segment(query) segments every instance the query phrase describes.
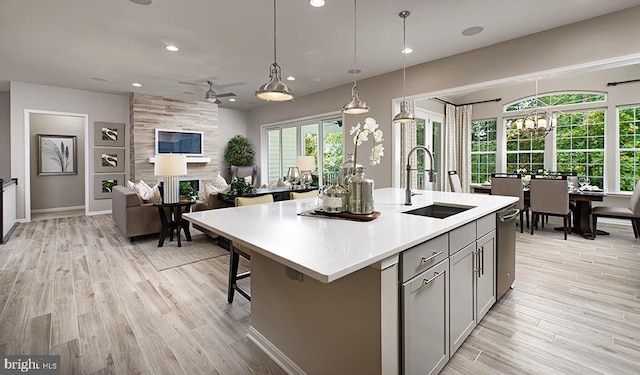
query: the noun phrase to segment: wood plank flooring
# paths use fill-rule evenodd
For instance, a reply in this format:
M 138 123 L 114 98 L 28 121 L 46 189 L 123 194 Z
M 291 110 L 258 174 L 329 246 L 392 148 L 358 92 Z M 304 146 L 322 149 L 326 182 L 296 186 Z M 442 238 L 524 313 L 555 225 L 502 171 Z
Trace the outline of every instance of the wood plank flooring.
M 239 295 L 232 305 L 226 302 L 227 255 L 157 272 L 116 229 L 109 215 L 48 219 L 19 225 L 8 244 L 0 246 L 0 354 L 61 354 L 62 374 L 283 374 L 282 370 L 247 338 L 251 305 Z M 561 233 L 547 229 L 557 224 L 552 223 L 534 235 L 517 233 L 517 279 L 514 289 L 495 305 L 443 370 L 441 374 L 640 374 L 640 241 L 634 239 L 630 224 L 621 225 L 601 224 L 600 228 L 612 232 L 611 236 L 600 236 L 593 242 L 574 235 L 564 242 Z

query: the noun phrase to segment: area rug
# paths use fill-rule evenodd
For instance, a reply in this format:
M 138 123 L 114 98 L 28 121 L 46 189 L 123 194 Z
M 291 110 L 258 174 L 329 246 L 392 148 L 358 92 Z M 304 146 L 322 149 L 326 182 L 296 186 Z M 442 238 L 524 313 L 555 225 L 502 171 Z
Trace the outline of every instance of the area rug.
M 163 247 L 157 247 L 158 243 L 158 239 L 153 237 L 136 240 L 132 243 L 138 251 L 144 255 L 157 271 L 160 271 L 200 261 L 217 257 L 229 253 L 226 250 L 218 246 L 215 240 L 204 234 L 193 234 L 192 230 L 192 241 L 187 241 L 183 236 L 181 240 L 181 247 L 178 247 L 175 237 L 173 241 L 169 241 L 168 236 L 165 240 Z

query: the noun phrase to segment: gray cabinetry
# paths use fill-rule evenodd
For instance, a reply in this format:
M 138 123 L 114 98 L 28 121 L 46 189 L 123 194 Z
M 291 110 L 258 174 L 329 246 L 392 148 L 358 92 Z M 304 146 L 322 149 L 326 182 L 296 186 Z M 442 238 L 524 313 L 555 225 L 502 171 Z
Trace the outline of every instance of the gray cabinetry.
M 471 243 L 460 250 L 453 248 L 454 241 L 450 240 L 450 311 L 450 355 L 453 355 L 495 302 L 495 215 L 491 214 L 450 232 L 451 238 L 456 238 L 458 244 L 464 244 Z M 471 223 L 473 226 L 472 230 L 468 227 Z
M 402 284 L 403 316 L 403 374 L 407 375 L 420 374 L 437 374 L 445 365 L 449 359 L 448 326 L 449 312 L 448 308 L 449 260 L 444 260 L 413 278 Z
M 466 338 L 476 326 L 476 310 L 475 299 L 476 277 L 475 269 L 477 265 L 476 246 L 475 242 L 470 244 L 450 257 L 450 351 L 451 355 L 460 347 Z
M 495 261 L 495 249 L 496 251 L 495 231 L 491 231 L 490 233 L 485 235 L 477 241 L 477 248 L 478 268 L 476 272 L 477 278 L 477 285 L 476 310 L 477 322 L 480 321 L 496 301 L 496 284 Z

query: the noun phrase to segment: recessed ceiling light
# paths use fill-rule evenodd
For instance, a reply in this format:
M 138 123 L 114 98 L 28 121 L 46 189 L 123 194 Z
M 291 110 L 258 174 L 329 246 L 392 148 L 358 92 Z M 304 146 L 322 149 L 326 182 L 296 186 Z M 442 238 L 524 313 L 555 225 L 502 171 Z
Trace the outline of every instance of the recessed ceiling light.
M 311 6 L 316 7 L 321 7 L 325 5 L 325 1 L 323 0 L 310 0 L 309 2 Z
M 152 0 L 128 0 L 131 2 L 140 5 L 150 5 L 152 2 Z
M 401 52 L 405 54 L 409 54 L 413 52 L 413 49 L 409 47 L 405 47 L 407 48 L 404 48 Z
M 359 69 L 350 69 L 349 71 L 348 69 L 348 74 L 353 75 L 353 74 L 357 74 L 361 73 L 361 70 Z
M 472 36 L 480 33 L 484 30 L 483 27 L 477 26 L 473 27 L 471 27 L 466 29 L 462 31 L 462 35 L 467 36 Z
M 131 86 L 138 87 L 142 87 L 142 84 L 135 82 L 131 84 L 133 85 Z
M 237 100 L 235 98 L 231 98 L 230 97 L 229 102 L 234 102 Z
M 99 77 L 92 77 L 92 81 L 93 80 L 101 82 L 107 82 L 107 79 L 106 79 Z
M 295 79 L 295 77 L 293 76 L 288 76 L 286 79 L 289 81 L 294 81 Z
M 194 92 L 186 91 L 182 92 L 187 95 L 194 95 Z
M 168 51 L 175 52 L 179 51 L 179 48 L 173 45 L 168 45 L 165 47 Z

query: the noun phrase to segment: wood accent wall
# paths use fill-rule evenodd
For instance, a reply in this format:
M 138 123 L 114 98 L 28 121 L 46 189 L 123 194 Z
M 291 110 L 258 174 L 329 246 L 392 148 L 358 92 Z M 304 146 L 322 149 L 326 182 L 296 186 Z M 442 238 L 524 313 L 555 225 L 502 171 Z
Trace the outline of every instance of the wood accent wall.
M 188 172 L 189 176 L 200 176 L 204 182 L 211 181 L 221 170 L 218 164 L 218 151 L 218 105 L 206 102 L 191 102 L 142 94 L 133 93 L 131 97 L 130 146 L 130 179 L 134 181 L 143 180 L 148 183 L 155 182 L 157 178 L 154 174 L 154 164 L 149 162 L 149 158 L 155 156 L 155 128 L 168 129 L 202 131 L 204 135 L 204 145 L 203 156 L 211 158 L 210 163 L 188 163 Z

